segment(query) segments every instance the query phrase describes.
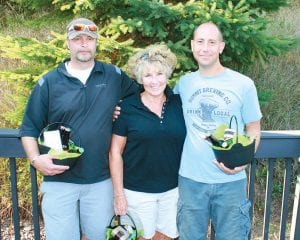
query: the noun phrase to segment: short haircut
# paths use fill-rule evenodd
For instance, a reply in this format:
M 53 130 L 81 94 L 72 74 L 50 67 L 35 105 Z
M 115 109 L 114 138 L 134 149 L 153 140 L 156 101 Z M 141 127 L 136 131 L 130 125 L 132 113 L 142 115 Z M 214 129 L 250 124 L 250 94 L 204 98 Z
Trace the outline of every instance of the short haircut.
M 199 27 L 203 25 L 212 25 L 217 29 L 219 33 L 220 39 L 222 42 L 224 41 L 223 36 L 223 34 L 219 26 L 216 24 L 212 22 L 206 22 L 202 23 L 194 30 L 193 35 L 193 40 L 195 37 L 195 35 Z

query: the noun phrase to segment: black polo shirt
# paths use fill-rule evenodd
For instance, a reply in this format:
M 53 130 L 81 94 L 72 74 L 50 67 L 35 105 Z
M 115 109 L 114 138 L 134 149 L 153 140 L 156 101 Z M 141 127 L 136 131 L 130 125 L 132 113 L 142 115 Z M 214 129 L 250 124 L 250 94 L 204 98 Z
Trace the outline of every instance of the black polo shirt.
M 122 98 L 138 91 L 138 85 L 116 66 L 95 61 L 95 65 L 85 85 L 78 79 L 70 75 L 65 68 L 65 63 L 61 63 L 58 67 L 43 76 L 33 90 L 28 102 L 21 127 L 21 136 L 29 136 L 37 138 L 44 127 L 51 123 L 60 122 L 64 122 L 73 128 L 80 140 L 80 145 L 84 148 L 84 152 L 73 168 L 61 174 L 52 176 L 45 176 L 44 181 L 51 181 L 66 182 L 84 184 L 95 183 L 109 178 L 108 153 L 111 139 L 112 121 L 112 117 L 115 106 L 118 102 Z
M 163 109 L 162 117 L 158 116 L 149 110 L 141 101 L 139 93 L 125 99 L 121 104 L 121 114 L 115 122 L 113 126 L 113 133 L 117 135 L 127 137 L 126 145 L 123 153 L 124 169 L 124 187 L 131 190 L 143 192 L 156 193 L 160 193 L 177 187 L 178 183 L 178 173 L 183 145 L 186 133 L 185 125 L 182 110 L 180 95 L 174 95 L 168 87 L 166 90 L 167 100 Z

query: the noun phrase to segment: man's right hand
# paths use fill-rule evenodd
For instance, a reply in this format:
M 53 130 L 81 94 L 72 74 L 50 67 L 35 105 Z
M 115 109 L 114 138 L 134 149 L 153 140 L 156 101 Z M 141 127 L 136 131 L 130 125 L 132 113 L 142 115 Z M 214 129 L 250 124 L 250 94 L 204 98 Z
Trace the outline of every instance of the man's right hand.
M 51 155 L 47 154 L 42 154 L 35 158 L 35 160 L 33 164 L 33 166 L 45 176 L 51 176 L 63 173 L 64 172 L 69 169 L 69 166 L 62 165 L 58 165 L 54 164 L 52 159 Z

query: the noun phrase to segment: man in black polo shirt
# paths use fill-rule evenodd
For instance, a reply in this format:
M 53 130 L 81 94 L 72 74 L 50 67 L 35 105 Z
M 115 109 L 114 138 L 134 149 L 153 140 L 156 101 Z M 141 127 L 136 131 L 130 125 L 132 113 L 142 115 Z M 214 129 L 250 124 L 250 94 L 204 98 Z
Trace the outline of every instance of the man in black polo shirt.
M 94 22 L 84 18 L 80 18 L 72 21 L 67 27 L 67 45 L 70 51 L 70 57 L 53 70 L 43 76 L 33 90 L 27 105 L 21 128 L 22 143 L 32 165 L 45 176 L 41 188 L 43 195 L 42 207 L 47 239 L 52 240 L 80 240 L 80 231 L 89 239 L 105 240 L 105 229 L 113 213 L 112 198 L 113 194 L 108 165 L 108 150 L 111 138 L 112 118 L 114 107 L 120 99 L 137 91 L 138 85 L 116 66 L 103 63 L 95 60 L 97 37 L 97 27 Z M 41 154 L 38 147 L 37 138 L 45 126 L 56 122 L 61 122 L 72 127 L 80 140 L 80 144 L 84 151 L 73 167 L 54 164 L 51 154 Z

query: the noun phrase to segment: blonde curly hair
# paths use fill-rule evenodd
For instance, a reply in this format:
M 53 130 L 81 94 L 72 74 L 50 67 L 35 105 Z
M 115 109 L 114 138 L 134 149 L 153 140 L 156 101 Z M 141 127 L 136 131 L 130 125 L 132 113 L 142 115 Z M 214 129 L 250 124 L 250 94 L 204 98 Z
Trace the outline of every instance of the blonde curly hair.
M 166 45 L 160 44 L 154 44 L 156 45 L 151 45 L 141 50 L 129 58 L 127 65 L 127 70 L 128 74 L 135 78 L 139 83 L 142 83 L 142 74 L 144 69 L 151 64 L 158 64 L 157 66 L 163 71 L 167 78 L 169 78 L 173 72 L 176 66 L 177 60 L 176 56 Z

